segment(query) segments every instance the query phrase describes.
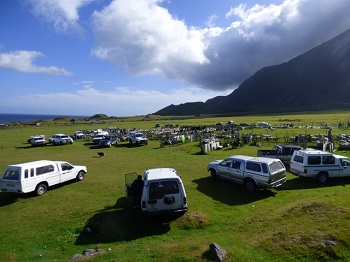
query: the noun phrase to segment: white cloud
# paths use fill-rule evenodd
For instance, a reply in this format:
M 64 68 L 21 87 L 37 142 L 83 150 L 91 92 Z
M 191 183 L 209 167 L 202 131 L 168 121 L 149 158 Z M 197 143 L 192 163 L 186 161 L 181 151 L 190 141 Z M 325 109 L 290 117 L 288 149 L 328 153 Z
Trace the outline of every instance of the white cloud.
M 213 27 L 205 28 L 194 28 L 175 18 L 164 8 L 158 5 L 162 1 L 150 0 L 114 0 L 101 11 L 95 11 L 92 18 L 96 41 L 93 53 L 99 58 L 120 66 L 130 74 L 162 74 L 170 78 L 181 79 L 206 89 L 219 90 L 234 89 L 246 79 L 263 67 L 285 62 L 332 38 L 348 29 L 350 24 L 350 6 L 347 0 L 286 0 L 280 5 L 272 5 L 266 6 L 256 5 L 247 9 L 245 5 L 240 5 L 229 10 L 226 16 L 232 24 L 226 28 Z
M 73 30 L 77 32 L 81 31 L 81 28 L 79 24 L 79 17 L 78 10 L 82 7 L 89 4 L 95 0 L 48 0 L 26 0 L 31 5 L 33 14 L 44 19 L 44 20 L 53 25 L 54 29 L 59 32 L 65 32 L 69 30 Z
M 191 64 L 203 64 L 208 63 L 208 59 L 204 56 L 204 51 L 207 47 L 202 39 L 203 35 L 200 30 L 189 28 L 183 22 L 175 18 L 165 9 L 157 5 L 160 1 L 150 0 L 119 0 L 114 1 L 100 12 L 95 11 L 93 15 L 93 25 L 96 36 L 96 45 L 93 52 L 99 58 L 116 64 L 124 68 L 128 73 L 135 74 L 147 74 L 164 73 L 169 77 L 178 77 L 184 70 L 191 69 Z
M 37 66 L 33 64 L 34 60 L 38 57 L 44 56 L 40 52 L 34 51 L 30 51 L 21 50 L 7 53 L 0 53 L 0 67 L 19 71 L 29 73 L 41 73 L 57 75 L 70 75 L 71 73 L 63 68 L 59 68 L 54 66 L 44 67 Z
M 184 96 L 189 101 L 197 102 L 198 101 L 204 101 L 218 94 L 217 92 L 208 91 L 204 93 L 202 89 L 190 87 L 171 90 L 166 93 L 154 90 L 147 91 L 128 87 L 117 87 L 111 92 L 105 92 L 95 88 L 87 88 L 79 90 L 75 92 L 65 93 L 33 94 L 27 94 L 11 99 L 7 99 L 3 102 L 2 107 L 13 112 L 12 107 L 19 113 L 26 112 L 26 108 L 31 108 L 31 113 L 41 113 L 44 107 L 46 112 L 51 112 L 63 115 L 79 115 L 90 116 L 99 113 L 103 113 L 109 116 L 130 116 L 151 114 L 171 104 L 177 104 L 184 103 Z M 145 113 L 145 107 L 149 111 Z

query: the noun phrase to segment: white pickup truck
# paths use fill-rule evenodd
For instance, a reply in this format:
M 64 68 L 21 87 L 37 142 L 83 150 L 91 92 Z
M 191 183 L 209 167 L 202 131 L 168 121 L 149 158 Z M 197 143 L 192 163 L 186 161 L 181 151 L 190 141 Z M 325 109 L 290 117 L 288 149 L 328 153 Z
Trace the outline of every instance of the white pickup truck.
M 350 177 L 350 159 L 344 156 L 338 155 L 323 151 L 310 149 L 295 151 L 292 157 L 290 167 L 290 172 L 297 176 L 303 177 L 314 178 L 317 182 L 322 183 L 326 183 L 329 178 L 338 177 Z
M 24 193 L 34 192 L 39 196 L 44 194 L 50 186 L 58 184 L 75 179 L 78 181 L 82 180 L 87 172 L 86 166 L 73 165 L 67 162 L 59 161 L 39 160 L 20 164 L 8 165 L 0 178 L 0 190 L 9 192 Z
M 211 176 L 215 179 L 220 178 L 234 182 L 239 184 L 243 184 L 248 191 L 255 191 L 259 188 L 266 188 L 279 187 L 286 182 L 286 169 L 283 163 L 278 159 L 259 157 L 255 157 L 240 155 L 234 155 L 236 156 L 231 156 L 223 160 L 215 160 L 207 165 L 207 171 L 211 173 Z

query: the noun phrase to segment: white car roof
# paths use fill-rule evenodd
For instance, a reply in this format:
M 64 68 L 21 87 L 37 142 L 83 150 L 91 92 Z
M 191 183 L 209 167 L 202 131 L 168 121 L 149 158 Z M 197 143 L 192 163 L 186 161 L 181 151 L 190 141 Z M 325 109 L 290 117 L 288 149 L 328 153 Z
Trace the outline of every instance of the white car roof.
M 178 179 L 179 177 L 176 172 L 175 169 L 171 168 L 156 168 L 152 169 L 149 169 L 144 171 L 144 179 L 149 181 L 154 180 L 174 178 Z

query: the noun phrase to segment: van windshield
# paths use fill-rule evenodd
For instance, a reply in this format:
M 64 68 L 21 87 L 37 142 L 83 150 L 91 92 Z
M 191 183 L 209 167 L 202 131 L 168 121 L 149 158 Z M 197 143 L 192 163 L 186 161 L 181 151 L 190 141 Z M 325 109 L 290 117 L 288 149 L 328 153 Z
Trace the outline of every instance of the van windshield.
M 162 199 L 165 195 L 170 194 L 174 194 L 179 193 L 179 189 L 178 182 L 175 180 L 169 180 L 167 181 L 163 181 L 151 182 L 149 188 L 149 198 L 150 200 L 157 199 Z

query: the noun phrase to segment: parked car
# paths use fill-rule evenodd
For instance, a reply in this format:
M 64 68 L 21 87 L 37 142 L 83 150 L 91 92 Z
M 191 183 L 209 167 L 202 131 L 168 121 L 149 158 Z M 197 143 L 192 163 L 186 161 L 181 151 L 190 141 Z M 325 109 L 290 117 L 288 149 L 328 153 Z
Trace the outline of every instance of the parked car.
M 50 139 L 49 137 L 49 142 L 54 144 L 55 145 L 69 144 L 73 144 L 73 139 L 69 136 L 65 134 L 54 134 Z
M 111 136 L 106 136 L 99 141 L 99 146 L 102 147 L 112 147 L 110 146 L 114 145 L 118 144 L 119 140 L 117 136 L 113 136 L 109 135 Z
M 51 186 L 75 179 L 78 181 L 82 180 L 87 172 L 86 166 L 75 165 L 62 161 L 39 160 L 20 164 L 8 165 L 0 178 L 0 189 L 5 192 L 26 193 L 34 192 L 39 196 L 44 194 L 50 186 Z
M 76 131 L 73 136 L 75 140 L 76 139 L 80 139 L 85 138 L 86 134 L 84 133 L 82 132 L 84 131 L 78 130 L 80 131 Z
M 188 211 L 187 198 L 184 185 L 176 170 L 172 168 L 156 168 L 145 170 L 143 176 L 144 180 L 143 187 L 141 194 L 141 211 L 143 215 L 157 215 L 173 213 L 182 214 Z M 132 186 L 133 182 L 138 176 L 138 174 L 134 172 L 125 175 L 126 197 L 134 197 L 135 193 Z
M 259 188 L 266 188 L 279 187 L 286 182 L 286 169 L 283 163 L 278 159 L 259 157 L 255 157 L 240 155 L 234 155 L 236 156 L 231 156 L 223 160 L 214 160 L 207 165 L 207 170 L 214 179 L 219 178 L 231 181 L 239 184 L 243 184 L 248 191 L 255 191 Z
M 37 135 L 32 136 L 27 139 L 27 143 L 31 144 L 32 137 L 33 138 L 35 138 L 40 137 L 46 139 L 46 136 L 44 135 L 39 134 Z
M 281 160 L 285 165 L 289 165 L 291 158 L 295 150 L 299 150 L 303 149 L 303 148 L 297 145 L 286 144 L 284 145 L 276 145 L 270 150 L 266 150 L 262 149 L 257 151 L 257 156 L 260 157 L 277 158 Z
M 128 134 L 128 139 L 130 144 L 142 145 L 146 145 L 148 144 L 148 140 L 144 135 L 142 132 L 133 131 Z
M 326 183 L 329 178 L 338 177 L 346 177 L 350 176 L 350 159 L 346 157 L 319 150 L 307 149 L 303 150 L 295 151 L 292 157 L 290 165 L 290 172 L 295 175 L 302 177 L 306 177 L 315 179 L 318 183 Z
M 37 135 L 39 136 L 35 136 L 31 137 L 30 142 L 32 146 L 38 146 L 47 145 L 47 141 L 45 136 L 43 135 Z
M 108 135 L 100 134 L 98 134 L 94 136 L 93 139 L 93 143 L 96 144 L 100 144 L 98 143 Z

